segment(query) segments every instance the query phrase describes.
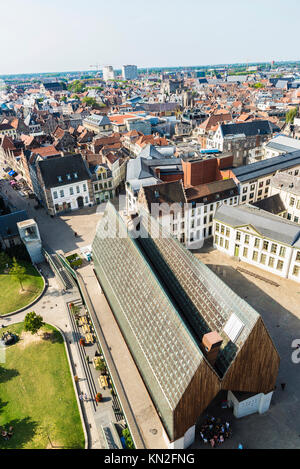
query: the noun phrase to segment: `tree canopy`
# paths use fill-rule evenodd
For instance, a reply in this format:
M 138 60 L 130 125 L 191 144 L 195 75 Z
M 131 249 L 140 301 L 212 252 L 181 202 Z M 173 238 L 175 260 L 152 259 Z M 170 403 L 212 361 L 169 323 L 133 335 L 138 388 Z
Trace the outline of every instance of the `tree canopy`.
M 26 331 L 30 331 L 32 334 L 36 334 L 38 331 L 44 324 L 42 316 L 38 315 L 33 311 L 26 314 L 24 322 L 25 329 Z
M 297 108 L 295 107 L 287 111 L 286 116 L 286 123 L 293 123 L 294 119 L 297 114 Z

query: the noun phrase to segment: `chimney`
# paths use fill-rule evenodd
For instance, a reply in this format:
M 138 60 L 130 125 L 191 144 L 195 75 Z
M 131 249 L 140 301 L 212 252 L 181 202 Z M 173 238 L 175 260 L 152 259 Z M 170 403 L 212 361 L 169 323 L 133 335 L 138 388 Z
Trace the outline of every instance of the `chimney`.
M 203 335 L 202 341 L 201 348 L 204 355 L 212 366 L 214 366 L 216 360 L 223 340 L 219 333 L 215 331 L 213 331 L 209 333 Z

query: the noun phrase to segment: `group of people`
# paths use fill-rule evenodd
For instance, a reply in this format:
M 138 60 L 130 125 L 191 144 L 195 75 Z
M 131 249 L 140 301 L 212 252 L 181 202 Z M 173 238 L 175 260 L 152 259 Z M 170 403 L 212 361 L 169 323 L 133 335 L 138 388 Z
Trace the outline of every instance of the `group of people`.
M 14 427 L 10 426 L 7 432 L 5 429 L 1 429 L 1 435 L 5 440 L 9 440 L 13 435 L 13 428 Z
M 232 434 L 232 431 L 230 427 L 230 422 L 226 421 L 222 422 L 220 418 L 210 417 L 208 416 L 202 424 L 200 428 L 200 435 L 201 439 L 205 444 L 209 444 L 213 447 L 217 446 L 224 443 L 225 439 L 231 438 Z

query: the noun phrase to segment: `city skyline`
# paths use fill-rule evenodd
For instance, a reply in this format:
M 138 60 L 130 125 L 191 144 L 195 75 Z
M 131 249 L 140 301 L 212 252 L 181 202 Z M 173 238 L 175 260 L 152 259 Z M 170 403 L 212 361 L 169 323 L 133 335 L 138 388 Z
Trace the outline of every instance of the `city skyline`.
M 278 0 L 274 2 L 253 0 L 252 4 L 231 0 L 225 4 L 216 0 L 213 13 L 208 2 L 187 0 L 184 10 L 179 0 L 163 3 L 153 0 L 151 4 L 141 4 L 135 0 L 127 2 L 116 1 L 113 9 L 103 1 L 89 0 L 84 10 L 78 0 L 71 2 L 67 0 L 62 4 L 58 4 L 57 0 L 43 3 L 39 0 L 30 0 L 25 4 L 19 0 L 13 0 L 8 4 L 3 5 L 1 11 L 3 17 L 2 34 L 10 38 L 9 47 L 2 52 L 2 65 L 0 69 L 0 75 L 28 73 L 47 73 L 92 70 L 91 65 L 110 65 L 119 70 L 123 64 L 132 63 L 140 68 L 189 66 L 193 64 L 201 66 L 209 64 L 260 62 L 295 60 L 299 58 L 297 48 L 297 19 L 300 8 L 299 3 L 294 0 L 289 4 L 290 11 L 295 13 L 286 16 L 282 13 L 283 1 Z M 289 27 L 289 51 L 279 33 L 287 23 Z M 9 19 L 14 15 L 14 35 L 11 31 Z M 128 17 L 129 6 L 133 14 Z

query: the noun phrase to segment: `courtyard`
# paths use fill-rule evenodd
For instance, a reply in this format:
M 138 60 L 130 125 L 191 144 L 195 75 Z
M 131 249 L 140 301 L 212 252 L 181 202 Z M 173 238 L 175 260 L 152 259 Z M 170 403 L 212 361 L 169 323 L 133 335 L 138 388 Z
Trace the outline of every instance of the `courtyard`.
M 36 334 L 25 332 L 23 322 L 1 329 L 1 333 L 8 329 L 20 338 L 16 344 L 6 348 L 5 353 L 5 361 L 0 367 L 0 428 L 7 430 L 10 426 L 13 427 L 13 436 L 7 441 L 0 434 L 0 449 L 14 448 L 19 449 L 84 448 L 84 436 L 65 350 L 63 339 L 60 333 L 52 326 L 46 325 Z

